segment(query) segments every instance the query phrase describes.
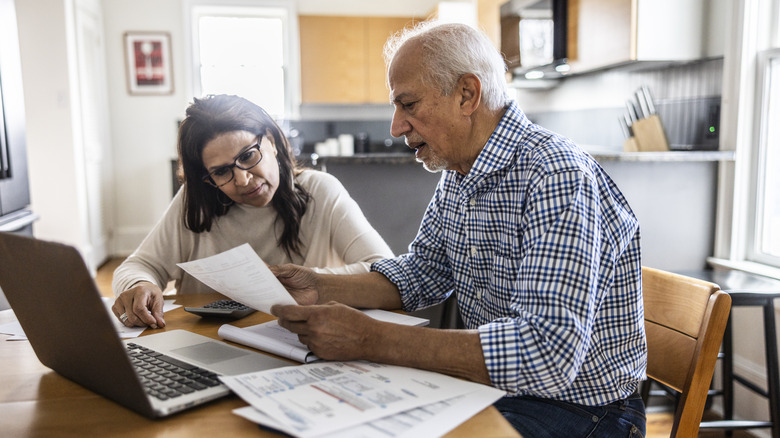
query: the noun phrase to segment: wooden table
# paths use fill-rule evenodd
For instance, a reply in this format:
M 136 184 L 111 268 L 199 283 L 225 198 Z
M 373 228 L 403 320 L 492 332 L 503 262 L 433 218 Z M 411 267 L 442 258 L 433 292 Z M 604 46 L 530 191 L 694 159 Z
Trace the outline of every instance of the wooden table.
M 0 334 L 0 434 L 4 437 L 31 437 L 54 436 L 60 437 L 103 436 L 164 437 L 228 436 L 233 437 L 277 437 L 281 435 L 261 429 L 256 425 L 232 413 L 233 409 L 247 405 L 239 397 L 230 396 L 164 419 L 150 420 L 135 413 L 66 379 L 39 363 L 28 341 L 5 341 L 10 336 Z M 449 433 L 446 437 L 518 437 L 517 433 L 495 408 L 490 406 Z M 217 330 L 224 321 L 201 318 L 178 308 L 166 313 L 166 330 L 182 329 L 218 339 Z M 168 297 L 176 299 L 177 304 L 192 306 L 202 305 L 222 297 L 214 293 Z M 261 312 L 257 312 L 233 323 L 241 327 L 268 321 L 273 317 Z M 0 324 L 11 322 L 14 318 L 10 311 L 1 311 Z M 85 321 L 84 329 L 89 330 L 89 322 Z

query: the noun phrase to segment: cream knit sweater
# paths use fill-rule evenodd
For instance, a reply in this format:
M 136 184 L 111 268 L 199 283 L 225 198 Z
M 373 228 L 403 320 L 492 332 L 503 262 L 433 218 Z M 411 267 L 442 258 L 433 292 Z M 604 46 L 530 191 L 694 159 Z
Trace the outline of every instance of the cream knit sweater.
M 117 295 L 139 281 L 151 281 L 164 290 L 169 281 L 173 280 L 178 293 L 192 293 L 213 292 L 210 288 L 187 274 L 175 264 L 200 259 L 248 243 L 268 265 L 292 263 L 314 268 L 320 271 L 340 274 L 368 272 L 371 262 L 394 256 L 389 247 L 369 223 L 356 203 L 334 176 L 316 170 L 305 170 L 295 180 L 312 195 L 301 222 L 300 235 L 303 257 L 297 256 L 290 259 L 277 243 L 282 227 L 275 209 L 270 205 L 260 208 L 237 204 L 232 207 L 227 214 L 216 219 L 209 232 L 195 233 L 185 228 L 182 221 L 182 192 L 177 193 L 163 216 L 133 254 L 115 270 L 113 280 L 113 292 Z

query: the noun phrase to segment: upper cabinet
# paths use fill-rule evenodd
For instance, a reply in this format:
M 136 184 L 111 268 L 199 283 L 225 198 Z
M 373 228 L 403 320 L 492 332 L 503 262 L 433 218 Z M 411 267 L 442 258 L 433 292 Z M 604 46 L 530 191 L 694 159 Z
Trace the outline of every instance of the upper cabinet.
M 414 23 L 416 19 L 409 17 L 380 17 L 300 15 L 299 20 L 301 69 L 301 90 L 303 103 L 334 103 L 347 104 L 388 103 L 389 92 L 385 83 L 385 68 L 383 56 L 383 47 L 387 39 L 393 34 Z
M 568 54 L 571 73 L 583 72 L 638 61 L 690 61 L 723 54 L 722 30 L 720 23 L 726 22 L 723 13 L 726 0 L 568 0 L 569 32 L 576 34 L 569 37 Z
M 319 15 L 315 12 L 299 15 L 301 82 L 301 101 L 305 104 L 387 104 L 389 100 L 389 91 L 385 83 L 385 64 L 383 56 L 383 47 L 388 38 L 399 31 L 429 17 L 445 15 L 447 19 L 462 22 L 473 22 L 485 31 L 497 47 L 500 39 L 499 14 L 500 5 L 507 0 L 477 0 L 476 2 L 448 1 L 438 2 L 435 8 L 417 17 L 405 16 L 384 16 Z
M 723 55 L 727 0 L 508 0 L 501 5 L 501 47 L 517 85 L 532 86 L 522 79 L 542 78 L 557 78 L 640 62 L 685 62 Z M 550 16 L 538 16 L 543 5 L 553 5 Z M 524 21 L 530 23 L 524 30 L 521 25 Z M 559 15 L 556 10 L 566 12 Z M 529 56 L 523 54 L 523 48 Z

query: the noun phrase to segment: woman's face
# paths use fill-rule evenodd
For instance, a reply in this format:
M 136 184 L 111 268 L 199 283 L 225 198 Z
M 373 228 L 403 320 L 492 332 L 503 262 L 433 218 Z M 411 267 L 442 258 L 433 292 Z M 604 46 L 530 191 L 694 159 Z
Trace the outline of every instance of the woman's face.
M 229 175 L 232 170 L 233 177 L 231 181 L 219 187 L 221 191 L 236 203 L 245 204 L 257 207 L 263 207 L 270 203 L 279 185 L 279 167 L 276 157 L 276 148 L 270 135 L 259 137 L 249 131 L 232 131 L 221 134 L 206 144 L 202 152 L 203 165 L 207 172 L 212 172 L 216 170 L 220 173 Z M 245 157 L 247 152 L 258 143 L 262 158 L 258 164 L 248 170 L 244 170 L 234 165 L 240 157 Z

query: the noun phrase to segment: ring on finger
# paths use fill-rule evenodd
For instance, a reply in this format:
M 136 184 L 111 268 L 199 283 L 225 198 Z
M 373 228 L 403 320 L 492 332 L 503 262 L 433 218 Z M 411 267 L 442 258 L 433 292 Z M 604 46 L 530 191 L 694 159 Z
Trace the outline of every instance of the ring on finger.
M 123 324 L 126 324 L 128 320 L 128 316 L 126 312 L 124 313 L 122 313 L 119 317 Z

